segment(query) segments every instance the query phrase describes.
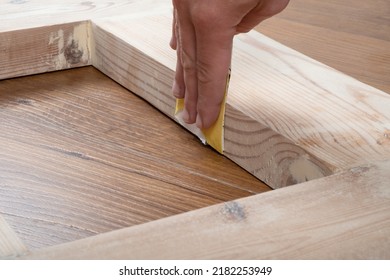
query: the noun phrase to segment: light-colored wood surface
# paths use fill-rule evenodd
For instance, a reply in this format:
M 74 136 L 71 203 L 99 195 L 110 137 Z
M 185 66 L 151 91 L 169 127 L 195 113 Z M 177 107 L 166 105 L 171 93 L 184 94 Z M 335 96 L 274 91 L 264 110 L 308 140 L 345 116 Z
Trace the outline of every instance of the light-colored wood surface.
M 28 29 L 19 30 L 12 32 L 8 32 L 0 33 L 0 64 L 0 79 L 12 78 L 15 77 L 66 69 L 89 65 L 91 64 L 91 55 L 88 42 L 89 34 L 89 23 L 85 21 L 65 24 L 53 25 Z
M 0 214 L 0 259 L 7 258 L 11 258 L 9 257 L 20 255 L 26 252 L 27 250 L 26 248 L 19 238 L 3 217 Z
M 233 56 L 231 83 L 226 104 L 225 125 L 225 155 L 274 188 L 281 187 L 329 175 L 368 162 L 390 158 L 390 95 L 360 82 L 257 33 L 253 32 L 238 37 L 235 43 L 235 52 Z M 173 117 L 175 103 L 170 91 L 170 85 L 175 67 L 175 55 L 167 45 L 158 43 L 169 37 L 170 15 L 153 15 L 144 17 L 142 21 L 122 18 L 98 19 L 94 21 L 93 28 L 95 53 L 93 61 L 94 66 L 137 94 L 149 101 L 163 112 Z
M 54 2 L 50 0 L 0 0 L 0 32 L 20 30 L 52 25 L 65 24 L 94 19 L 94 18 L 115 17 L 121 16 L 137 18 L 141 18 L 146 14 L 160 13 L 164 11 L 172 10 L 170 0 L 134 0 L 136 1 L 122 0 L 111 1 L 109 0 L 94 0 L 90 1 L 78 0 L 58 0 Z
M 390 160 L 356 168 L 335 175 L 290 187 L 277 190 L 252 197 L 221 204 L 127 229 L 117 231 L 68 244 L 48 248 L 23 257 L 41 259 L 99 259 L 103 258 L 116 259 L 390 259 L 390 253 Z
M 89 67 L 0 81 L 0 211 L 28 247 L 32 249 L 63 243 L 105 232 L 146 222 L 265 191 L 269 188 L 232 162 L 199 143 L 197 139 L 149 105 L 93 68 Z

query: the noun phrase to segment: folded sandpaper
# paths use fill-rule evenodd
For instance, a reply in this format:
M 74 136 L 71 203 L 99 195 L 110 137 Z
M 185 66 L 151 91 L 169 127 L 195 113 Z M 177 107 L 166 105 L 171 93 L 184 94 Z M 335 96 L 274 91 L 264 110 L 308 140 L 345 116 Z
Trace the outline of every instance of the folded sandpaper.
M 224 123 L 226 100 L 230 79 L 230 75 L 231 71 L 230 68 L 226 80 L 226 84 L 224 98 L 221 107 L 219 115 L 217 120 L 210 128 L 201 130 L 194 124 L 189 124 L 185 123 L 182 117 L 182 112 L 184 108 L 184 99 L 177 99 L 176 102 L 175 117 L 181 125 L 197 136 L 201 140 L 203 144 L 207 144 L 211 146 L 220 153 L 223 154 L 224 148 Z

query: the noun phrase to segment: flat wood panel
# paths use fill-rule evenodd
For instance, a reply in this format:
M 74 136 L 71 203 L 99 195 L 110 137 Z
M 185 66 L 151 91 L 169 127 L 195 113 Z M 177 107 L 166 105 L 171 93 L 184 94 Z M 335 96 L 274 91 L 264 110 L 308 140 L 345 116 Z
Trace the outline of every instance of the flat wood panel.
M 193 136 L 156 110 L 93 68 L 89 67 L 22 78 L 0 81 L 0 211 L 30 249 L 67 242 L 96 234 L 153 220 L 213 204 L 266 191 L 268 187 L 224 157 L 204 146 Z
M 385 161 L 366 165 L 343 172 L 339 174 L 262 194 L 225 203 L 153 222 L 50 248 L 24 256 L 25 258 L 50 259 L 225 259 L 390 259 L 390 161 Z

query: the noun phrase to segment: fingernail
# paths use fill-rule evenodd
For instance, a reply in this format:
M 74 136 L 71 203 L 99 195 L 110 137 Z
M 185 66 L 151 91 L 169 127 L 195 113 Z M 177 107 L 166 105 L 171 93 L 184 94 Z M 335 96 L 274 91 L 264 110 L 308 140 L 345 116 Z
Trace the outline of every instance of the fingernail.
M 198 114 L 196 118 L 196 126 L 200 129 L 204 128 L 203 127 L 203 122 L 199 114 Z
M 189 123 L 189 114 L 187 110 L 185 109 L 183 109 L 182 114 L 182 119 L 185 121 L 183 122 Z
M 172 88 L 172 92 L 173 94 L 176 98 L 180 98 L 181 97 L 180 94 L 180 89 L 177 82 L 175 81 L 177 80 L 174 80 Z

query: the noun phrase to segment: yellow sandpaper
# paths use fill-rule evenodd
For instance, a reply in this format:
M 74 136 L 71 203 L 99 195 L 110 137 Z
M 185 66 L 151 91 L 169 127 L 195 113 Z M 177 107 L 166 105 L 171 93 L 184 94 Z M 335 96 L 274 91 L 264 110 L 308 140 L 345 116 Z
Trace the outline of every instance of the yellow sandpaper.
M 180 114 L 184 108 L 184 99 L 177 99 L 176 102 L 175 116 L 183 126 L 184 126 L 193 133 L 199 137 L 201 141 L 205 144 L 209 144 L 211 146 L 220 153 L 223 154 L 224 148 L 224 123 L 226 100 L 230 78 L 230 68 L 227 76 L 226 83 L 224 98 L 222 102 L 221 108 L 217 120 L 210 128 L 201 130 L 197 128 L 195 124 L 191 125 L 185 124 L 181 118 Z

